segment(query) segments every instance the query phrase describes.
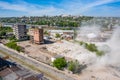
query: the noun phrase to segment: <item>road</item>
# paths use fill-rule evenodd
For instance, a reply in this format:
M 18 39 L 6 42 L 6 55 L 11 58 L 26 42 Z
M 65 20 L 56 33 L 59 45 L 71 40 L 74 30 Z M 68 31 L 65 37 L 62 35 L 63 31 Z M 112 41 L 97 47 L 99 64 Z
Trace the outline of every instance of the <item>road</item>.
M 45 74 L 45 76 L 47 76 L 51 78 L 53 80 L 77 80 L 73 78 L 73 76 L 72 78 L 70 74 L 65 74 L 64 72 L 57 70 L 57 69 L 45 64 L 35 60 L 36 59 L 33 59 L 27 56 L 25 56 L 19 53 L 15 52 L 15 51 L 8 48 L 3 45 L 0 44 L 0 50 L 3 51 L 8 54 L 13 56 L 14 57 L 19 59 L 30 65 L 32 65 L 32 67 L 35 67 Z

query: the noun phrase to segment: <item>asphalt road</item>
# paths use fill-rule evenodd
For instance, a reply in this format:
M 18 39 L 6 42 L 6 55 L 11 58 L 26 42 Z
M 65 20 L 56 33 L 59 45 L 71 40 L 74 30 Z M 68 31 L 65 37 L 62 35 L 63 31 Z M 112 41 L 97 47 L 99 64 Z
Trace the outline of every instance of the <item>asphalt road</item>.
M 22 60 L 28 64 L 32 65 L 40 69 L 40 71 L 44 73 L 46 77 L 47 75 L 49 77 L 53 80 L 77 80 L 75 79 L 69 75 L 64 74 L 63 72 L 56 69 L 43 63 L 37 61 L 29 57 L 22 55 L 21 54 L 16 52 L 12 50 L 7 48 L 4 46 L 0 44 L 0 50 L 4 51 L 4 52 L 9 54 L 17 58 Z

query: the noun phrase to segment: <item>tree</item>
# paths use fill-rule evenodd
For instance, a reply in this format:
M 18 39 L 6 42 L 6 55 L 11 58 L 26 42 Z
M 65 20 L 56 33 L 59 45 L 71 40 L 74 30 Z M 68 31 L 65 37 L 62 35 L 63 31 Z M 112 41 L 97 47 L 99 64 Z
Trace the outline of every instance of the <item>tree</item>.
M 17 45 L 17 43 L 12 41 L 12 42 L 7 43 L 6 46 L 13 49 L 18 51 L 19 52 L 23 51 L 22 50 L 22 48 L 21 47 Z
M 97 46 L 94 44 L 88 44 L 85 46 L 89 51 L 96 52 L 97 50 Z
M 68 70 L 72 71 L 73 72 L 75 68 L 75 63 L 74 65 L 73 61 L 72 61 L 68 63 Z
M 78 61 L 77 60 L 75 61 L 70 61 L 68 64 L 68 70 L 73 71 L 71 72 L 75 73 L 79 72 L 80 68 L 80 65 Z
M 0 27 L 0 38 L 6 38 L 6 33 L 8 32 L 12 32 L 12 28 L 8 27 Z
M 6 34 L 6 32 L 4 31 L 0 31 L 0 36 L 5 36 Z
M 64 68 L 67 64 L 66 60 L 64 59 L 66 58 L 56 58 L 58 59 L 54 60 L 53 65 L 54 66 L 58 69 L 60 70 Z
M 101 56 L 105 54 L 103 51 L 96 51 L 96 55 L 99 56 Z
M 46 35 L 50 34 L 46 31 L 43 33 Z
M 60 38 L 61 36 L 61 35 L 57 33 L 55 36 L 56 38 Z
M 11 27 L 0 27 L 0 31 L 11 32 L 13 31 Z
M 19 53 L 21 51 L 21 47 L 20 46 L 16 46 L 15 51 L 16 49 Z
M 14 35 L 8 38 L 8 39 L 12 41 L 17 41 L 16 37 Z
M 84 47 L 88 50 L 92 52 L 95 52 L 97 56 L 101 56 L 105 54 L 105 52 L 103 51 L 99 51 L 96 45 L 91 43 L 89 44 L 84 42 L 80 42 L 80 45 L 84 45 Z
M 85 43 L 82 41 L 80 41 L 80 45 L 83 45 Z

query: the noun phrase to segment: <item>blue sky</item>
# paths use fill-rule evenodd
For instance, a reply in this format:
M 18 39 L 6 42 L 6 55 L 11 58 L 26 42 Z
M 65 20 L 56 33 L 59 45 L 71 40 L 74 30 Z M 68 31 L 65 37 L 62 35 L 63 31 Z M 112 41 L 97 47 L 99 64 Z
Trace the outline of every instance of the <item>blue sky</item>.
M 64 14 L 67 15 L 67 14 L 74 15 L 78 15 L 95 16 L 111 16 L 120 17 L 120 0 L 0 0 L 0 17 L 4 17 L 19 16 L 36 16 L 49 15 L 51 16 Z

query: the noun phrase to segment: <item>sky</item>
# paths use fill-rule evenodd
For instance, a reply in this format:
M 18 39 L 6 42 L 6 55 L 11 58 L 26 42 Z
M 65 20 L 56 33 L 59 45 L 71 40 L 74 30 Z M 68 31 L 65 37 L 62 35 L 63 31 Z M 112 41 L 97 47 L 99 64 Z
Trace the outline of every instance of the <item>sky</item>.
M 46 15 L 50 16 L 61 15 L 61 14 L 66 15 L 75 15 L 79 16 L 77 15 L 92 16 L 107 16 L 120 17 L 120 0 L 0 0 L 0 17 L 9 17 L 30 16 L 41 16 Z

